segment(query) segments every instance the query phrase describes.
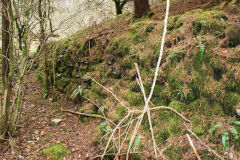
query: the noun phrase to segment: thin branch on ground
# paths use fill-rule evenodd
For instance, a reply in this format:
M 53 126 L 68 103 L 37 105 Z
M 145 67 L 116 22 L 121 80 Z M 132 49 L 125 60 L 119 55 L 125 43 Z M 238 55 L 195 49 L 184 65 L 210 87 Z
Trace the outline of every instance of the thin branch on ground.
M 208 150 L 210 152 L 211 152 L 219 158 L 219 159 L 223 160 L 225 159 L 221 157 L 217 152 L 212 149 L 199 138 L 198 137 L 192 130 L 188 129 L 187 129 L 189 133 L 191 133 L 200 143 L 201 141 L 201 144 L 205 146 Z
M 196 147 L 195 147 L 191 138 L 189 135 L 190 134 L 186 134 L 187 137 L 190 145 L 193 149 L 194 152 L 198 159 L 198 160 L 202 160 L 201 159 L 197 151 Z
M 116 126 L 116 124 L 112 121 L 109 119 L 107 119 L 107 118 L 97 114 L 90 114 L 84 113 L 76 112 L 69 110 L 63 110 L 61 107 L 61 111 L 64 112 L 66 112 L 78 115 L 83 116 L 91 117 L 103 119 L 109 122 L 114 126 Z

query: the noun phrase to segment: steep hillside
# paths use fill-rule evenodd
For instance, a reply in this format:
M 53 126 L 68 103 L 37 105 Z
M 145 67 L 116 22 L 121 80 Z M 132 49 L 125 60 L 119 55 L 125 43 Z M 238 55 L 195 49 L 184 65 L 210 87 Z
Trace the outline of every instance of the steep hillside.
M 240 126 L 235 123 L 239 119 L 237 111 L 240 107 L 240 14 L 239 5 L 226 6 L 222 11 L 218 5 L 208 10 L 198 9 L 192 10 L 181 15 L 175 14 L 169 18 L 167 36 L 163 58 L 158 79 L 152 100 L 153 106 L 169 106 L 175 109 L 190 120 L 191 124 L 186 123 L 174 113 L 165 110 L 153 111 L 152 116 L 153 125 L 158 147 L 163 150 L 164 157 L 168 159 L 194 159 L 195 155 L 185 135 L 188 128 L 222 156 L 227 151 L 225 158 L 233 156 L 235 160 L 240 158 L 240 140 L 239 136 Z M 104 86 L 112 90 L 124 104 L 131 108 L 141 109 L 145 103 L 136 79 L 136 71 L 134 63 L 139 65 L 145 89 L 148 95 L 151 88 L 152 80 L 159 52 L 163 27 L 162 15 L 157 14 L 139 19 L 134 19 L 131 14 L 125 14 L 112 20 L 79 32 L 72 36 L 53 43 L 49 45 L 49 62 L 50 80 L 54 89 L 63 93 L 78 104 L 78 108 L 80 112 L 96 114 L 103 110 L 109 119 L 117 123 L 128 113 L 109 93 L 96 83 L 84 75 L 88 75 Z M 152 158 L 151 139 L 147 117 L 145 117 L 141 130 L 142 141 L 139 148 L 140 155 Z M 194 143 L 202 159 L 215 159 L 215 155 L 200 143 Z M 96 132 L 94 139 L 97 143 L 104 144 L 106 139 L 100 137 L 107 131 L 102 122 Z M 222 137 L 227 134 L 229 141 L 229 148 L 222 144 Z M 100 109 L 86 99 L 90 99 L 99 105 Z M 82 96 L 74 94 L 78 89 L 82 91 Z M 37 76 L 41 77 L 41 65 Z

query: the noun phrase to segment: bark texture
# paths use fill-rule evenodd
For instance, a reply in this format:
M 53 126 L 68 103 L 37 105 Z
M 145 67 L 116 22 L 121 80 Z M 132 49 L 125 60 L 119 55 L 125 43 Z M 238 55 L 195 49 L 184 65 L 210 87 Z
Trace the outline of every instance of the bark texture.
M 7 79 L 9 79 L 10 63 L 9 61 L 11 45 L 10 36 L 11 38 L 10 31 L 10 9 L 11 5 L 10 0 L 1 0 L 2 6 L 2 56 L 2 84 L 3 88 L 2 92 L 3 96 L 1 100 L 0 117 L 0 139 L 5 137 L 6 134 L 8 129 L 8 124 L 7 126 L 9 115 L 10 105 L 9 101 L 10 93 L 10 81 Z
M 2 61 L 2 76 L 3 86 L 6 86 L 7 79 L 9 72 L 9 63 L 10 45 L 10 34 L 9 30 L 10 26 L 10 19 L 9 15 L 10 7 L 10 0 L 2 0 L 2 52 L 3 56 Z
M 142 17 L 143 16 L 148 12 L 150 11 L 149 4 L 148 0 L 134 0 L 135 17 L 138 18 Z

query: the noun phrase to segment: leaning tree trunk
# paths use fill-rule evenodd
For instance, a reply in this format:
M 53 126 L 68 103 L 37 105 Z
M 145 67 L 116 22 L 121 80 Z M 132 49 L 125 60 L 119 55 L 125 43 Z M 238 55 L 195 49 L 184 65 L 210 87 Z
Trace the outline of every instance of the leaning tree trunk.
M 3 88 L 2 92 L 3 96 L 1 100 L 0 119 L 0 137 L 4 138 L 4 137 L 7 132 L 8 128 L 7 123 L 8 125 L 8 120 L 10 108 L 9 98 L 10 96 L 10 82 L 9 78 L 10 64 L 9 60 L 10 54 L 11 45 L 10 40 L 11 35 L 10 34 L 10 15 L 9 17 L 11 2 L 10 4 L 10 0 L 1 0 L 2 6 L 2 56 L 2 88 Z
M 148 0 L 134 0 L 135 15 L 136 18 L 139 18 L 143 16 L 149 11 L 150 11 L 149 4 Z

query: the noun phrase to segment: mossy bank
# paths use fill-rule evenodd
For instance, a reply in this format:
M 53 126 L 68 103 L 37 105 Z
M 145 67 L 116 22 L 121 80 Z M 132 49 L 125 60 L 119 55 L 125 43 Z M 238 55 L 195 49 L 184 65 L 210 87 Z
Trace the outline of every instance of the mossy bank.
M 169 17 L 168 30 L 165 45 L 165 49 L 161 65 L 160 72 L 152 99 L 152 103 L 156 106 L 168 106 L 172 107 L 192 121 L 192 129 L 200 138 L 205 139 L 215 136 L 215 140 L 210 142 L 218 147 L 216 147 L 219 152 L 224 151 L 221 141 L 221 135 L 226 129 L 231 120 L 236 120 L 236 116 L 235 109 L 240 108 L 240 49 L 240 29 L 239 25 L 234 24 L 231 17 L 223 11 L 219 10 L 206 11 L 199 9 L 177 16 Z M 67 38 L 48 45 L 49 55 L 49 60 L 48 69 L 50 73 L 49 80 L 54 88 L 71 98 L 82 105 L 81 112 L 94 113 L 100 112 L 95 106 L 85 99 L 88 98 L 99 105 L 103 108 L 108 117 L 117 123 L 126 114 L 126 110 L 119 105 L 106 91 L 84 75 L 88 75 L 103 85 L 112 89 L 125 104 L 132 108 L 141 108 L 144 104 L 144 100 L 139 87 L 136 81 L 136 71 L 133 63 L 138 63 L 147 95 L 150 91 L 161 42 L 161 37 L 163 29 L 163 21 L 145 17 L 137 20 L 133 18 L 131 14 L 125 14 L 103 24 L 87 29 Z M 188 143 L 181 143 L 178 138 L 185 134 L 185 130 L 184 121 L 173 112 L 162 110 L 153 112 L 153 125 L 155 132 L 158 146 L 169 144 L 174 141 L 178 142 L 163 152 L 170 159 L 183 159 L 184 154 L 190 152 L 192 148 L 188 147 Z M 141 129 L 141 134 L 144 135 L 146 144 L 139 148 L 144 152 L 144 147 L 148 147 L 150 136 L 147 118 L 144 118 L 144 122 Z M 208 131 L 217 123 L 221 123 L 224 127 L 220 132 L 214 135 Z M 77 97 L 73 98 L 72 93 L 80 86 L 82 90 L 82 94 L 85 98 Z M 203 159 L 214 159 L 214 156 L 209 156 L 207 150 L 202 150 L 198 152 L 201 154 Z M 236 150 L 240 147 L 239 140 L 231 139 L 229 144 Z M 103 130 L 97 133 L 95 138 L 97 142 L 102 133 L 107 131 Z M 110 26 L 116 27 L 115 30 L 107 30 Z M 103 128 L 104 123 L 101 123 L 99 128 Z M 239 126 L 234 126 L 239 130 Z M 38 70 L 41 71 L 41 65 Z

